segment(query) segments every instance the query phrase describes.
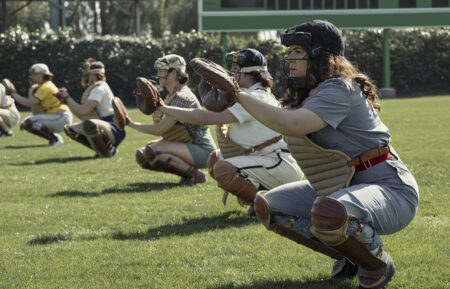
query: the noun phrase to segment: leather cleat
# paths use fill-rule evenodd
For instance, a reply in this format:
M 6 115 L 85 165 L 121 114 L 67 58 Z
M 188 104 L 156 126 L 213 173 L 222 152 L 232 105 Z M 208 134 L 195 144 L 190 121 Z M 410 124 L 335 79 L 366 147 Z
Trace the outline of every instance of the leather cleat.
M 194 168 L 190 173 L 191 173 L 192 177 L 187 178 L 183 177 L 181 177 L 179 184 L 181 185 L 192 186 L 199 183 L 203 183 L 206 182 L 206 177 L 203 173 L 198 170 Z
M 345 258 L 341 258 L 343 259 L 336 260 L 333 265 L 331 276 L 331 279 L 350 279 L 356 276 L 358 272 L 358 265 L 351 262 Z
M 374 270 L 367 270 L 361 267 L 359 267 L 358 273 L 359 285 L 358 289 L 381 289 L 385 287 L 391 280 L 395 272 L 395 267 L 394 263 L 389 255 L 388 256 L 386 266 L 380 269 Z

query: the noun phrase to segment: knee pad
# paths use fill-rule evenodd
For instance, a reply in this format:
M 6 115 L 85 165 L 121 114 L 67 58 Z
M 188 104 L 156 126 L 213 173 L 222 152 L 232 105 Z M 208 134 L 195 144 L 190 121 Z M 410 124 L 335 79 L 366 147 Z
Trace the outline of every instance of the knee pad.
M 264 196 L 264 194 L 268 192 L 266 191 L 259 191 L 256 195 L 254 201 L 254 209 L 257 217 L 267 229 L 270 229 L 270 226 L 271 216 L 273 212 L 270 209 L 269 204 L 267 200 Z
M 159 153 L 160 152 L 155 152 L 149 144 L 141 149 L 143 153 L 143 155 L 147 161 L 152 162 L 156 157 Z
M 65 125 L 64 126 L 64 131 L 67 136 L 72 139 L 90 148 L 91 148 L 90 144 L 86 136 L 83 135 L 76 132 L 71 126 L 67 124 Z
M 247 204 L 252 204 L 257 192 L 256 187 L 250 182 L 239 175 L 237 168 L 230 163 L 223 160 L 219 160 L 214 166 L 213 171 L 214 177 L 217 182 L 219 187 L 235 195 Z
M 33 123 L 29 118 L 27 118 L 21 123 L 20 128 L 20 130 L 24 130 L 24 129 L 28 131 L 30 131 L 32 129 Z
M 218 182 L 219 186 L 227 190 L 227 189 L 239 175 L 238 174 L 238 169 L 230 163 L 226 161 L 220 160 L 222 161 L 217 161 L 213 167 L 214 179 Z
M 144 149 L 139 149 L 136 151 L 135 158 L 136 156 L 136 161 L 142 168 L 146 169 L 150 169 L 150 166 L 147 160 L 144 155 L 143 150 Z
M 89 120 L 84 120 L 82 123 L 83 130 L 84 130 L 87 135 L 92 136 L 96 135 L 100 135 L 100 132 L 98 126 L 93 121 Z
M 330 246 L 337 246 L 342 243 L 347 239 L 348 215 L 346 209 L 343 204 L 336 200 L 328 197 L 320 196 L 314 202 L 311 211 L 311 216 L 312 226 L 310 230 L 314 236 L 324 243 Z
M 213 150 L 215 151 L 212 151 L 208 158 L 207 163 L 208 173 L 209 173 L 211 177 L 215 179 L 214 174 L 214 167 L 218 160 L 218 154 L 217 150 Z

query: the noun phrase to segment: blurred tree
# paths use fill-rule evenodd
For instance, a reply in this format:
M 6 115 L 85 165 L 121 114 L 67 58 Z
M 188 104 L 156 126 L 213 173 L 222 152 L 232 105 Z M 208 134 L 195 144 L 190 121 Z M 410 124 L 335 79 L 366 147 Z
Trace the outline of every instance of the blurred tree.
M 88 1 L 84 0 L 66 0 L 66 24 L 76 36 L 99 35 L 135 35 L 136 23 L 135 6 L 137 2 L 141 16 L 140 18 L 141 36 L 161 37 L 166 34 L 177 33 L 181 31 L 188 32 L 197 28 L 197 1 L 161 0 L 130 1 L 118 0 Z M 48 27 L 49 20 L 48 1 L 16 1 L 0 0 L 2 9 L 1 16 L 1 32 L 10 26 L 20 25 L 30 30 Z
M 8 27 L 13 26 L 20 25 L 27 28 L 28 30 L 32 31 L 38 28 L 45 28 L 45 23 L 49 23 L 49 13 L 46 2 L 40 1 L 34 1 L 30 0 L 26 1 L 13 1 L 1 0 L 1 11 L 0 15 L 1 19 L 0 32 L 4 32 Z

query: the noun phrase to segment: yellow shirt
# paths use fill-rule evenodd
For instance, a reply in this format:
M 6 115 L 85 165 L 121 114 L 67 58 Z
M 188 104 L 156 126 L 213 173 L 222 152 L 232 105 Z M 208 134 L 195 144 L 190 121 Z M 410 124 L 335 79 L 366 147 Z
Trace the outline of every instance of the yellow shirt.
M 60 111 L 65 110 L 69 110 L 68 106 L 60 102 L 53 94 L 58 92 L 58 88 L 50 81 L 45 81 L 47 82 L 42 83 L 33 95 L 40 100 L 40 104 L 45 110 L 47 114 L 56 114 Z

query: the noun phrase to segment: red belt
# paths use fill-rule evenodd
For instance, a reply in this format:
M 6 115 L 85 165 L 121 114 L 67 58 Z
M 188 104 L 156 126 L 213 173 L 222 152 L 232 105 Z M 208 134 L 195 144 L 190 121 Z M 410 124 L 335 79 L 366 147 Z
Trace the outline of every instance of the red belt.
M 371 167 L 376 165 L 376 164 L 380 163 L 393 156 L 391 153 L 387 153 L 387 154 L 382 155 L 366 161 L 362 163 L 355 166 L 355 170 L 358 171 L 362 171 L 367 169 Z

